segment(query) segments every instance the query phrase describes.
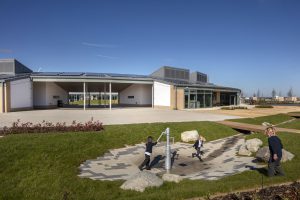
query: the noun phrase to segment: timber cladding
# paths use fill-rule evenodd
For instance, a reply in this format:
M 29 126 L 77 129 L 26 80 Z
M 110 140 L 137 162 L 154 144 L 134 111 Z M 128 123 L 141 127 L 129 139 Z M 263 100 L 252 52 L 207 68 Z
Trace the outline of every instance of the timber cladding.
M 11 95 L 10 86 L 10 82 L 6 82 L 4 85 L 4 98 L 3 98 L 5 102 L 4 103 L 4 111 L 6 112 L 10 112 L 11 108 Z
M 171 86 L 170 89 L 171 90 L 170 93 L 171 94 L 170 97 L 171 109 L 177 109 L 181 110 L 184 109 L 184 90 L 183 88 L 179 88 L 175 86 Z
M 184 89 L 182 88 L 177 88 L 177 109 L 181 110 L 184 109 Z

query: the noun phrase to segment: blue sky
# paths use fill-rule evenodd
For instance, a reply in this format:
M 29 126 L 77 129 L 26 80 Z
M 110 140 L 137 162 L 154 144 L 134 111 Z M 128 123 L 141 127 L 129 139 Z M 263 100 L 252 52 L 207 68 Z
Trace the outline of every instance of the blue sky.
M 64 1 L 0 0 L 0 58 L 16 58 L 29 67 L 36 71 L 40 68 L 44 71 L 74 71 L 148 74 L 163 65 L 188 68 L 192 71 L 196 70 L 209 74 L 210 81 L 217 84 L 241 88 L 246 94 L 251 95 L 259 88 L 265 96 L 270 96 L 273 88 L 285 95 L 291 86 L 296 94 L 300 97 L 300 0 L 186 0 L 174 1 L 158 0 L 109 0 L 105 1 L 81 0 Z

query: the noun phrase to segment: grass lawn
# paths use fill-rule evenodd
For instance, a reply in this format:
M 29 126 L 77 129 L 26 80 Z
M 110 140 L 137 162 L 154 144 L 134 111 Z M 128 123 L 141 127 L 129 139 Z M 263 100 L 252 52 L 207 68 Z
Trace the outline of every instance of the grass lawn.
M 142 193 L 130 191 L 124 191 L 119 188 L 123 181 L 95 181 L 78 177 L 78 168 L 81 163 L 88 159 L 92 159 L 102 155 L 109 149 L 121 147 L 125 144 L 134 144 L 145 141 L 146 136 L 151 135 L 157 138 L 161 132 L 168 126 L 171 130 L 171 134 L 175 136 L 177 142 L 180 138 L 180 132 L 188 130 L 197 129 L 205 136 L 207 140 L 212 140 L 236 134 L 235 131 L 227 127 L 210 122 L 185 122 L 183 123 L 162 123 L 127 125 L 119 125 L 105 126 L 105 131 L 97 133 L 66 133 L 10 135 L 0 139 L 0 199 L 118 199 L 179 199 L 188 198 L 213 194 L 217 192 L 229 192 L 236 189 L 243 189 L 260 185 L 261 181 L 261 175 L 256 171 L 250 171 L 239 174 L 216 181 L 190 180 L 185 180 L 178 184 L 174 183 L 164 183 L 162 187 L 158 188 L 151 188 Z M 287 149 L 297 155 L 294 160 L 283 165 L 283 167 L 287 174 L 287 177 L 265 178 L 265 184 L 272 184 L 287 181 L 292 181 L 300 178 L 299 167 L 300 169 L 300 134 L 295 134 L 283 133 L 279 135 Z M 266 139 L 261 135 L 255 135 L 260 138 L 266 143 Z
M 293 121 L 292 122 L 280 125 L 278 126 L 284 128 L 299 129 L 300 131 L 300 119 L 297 119 Z
M 275 115 L 265 116 L 261 117 L 251 118 L 233 119 L 228 120 L 238 122 L 252 124 L 260 125 L 264 122 L 268 122 L 275 125 L 292 119 L 294 118 L 290 116 L 285 114 L 279 114 Z

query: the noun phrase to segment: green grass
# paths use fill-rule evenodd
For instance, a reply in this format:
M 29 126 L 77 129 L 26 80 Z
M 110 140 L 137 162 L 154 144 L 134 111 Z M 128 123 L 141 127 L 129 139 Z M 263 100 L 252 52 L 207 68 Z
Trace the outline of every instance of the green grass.
M 293 121 L 285 124 L 279 125 L 279 127 L 286 128 L 295 129 L 299 129 L 300 131 L 300 119 L 297 119 Z
M 268 122 L 275 125 L 292 119 L 294 118 L 285 114 L 278 114 L 276 115 L 265 116 L 261 117 L 251 118 L 233 119 L 229 120 L 232 121 L 243 123 L 253 124 L 260 125 L 264 122 Z
M 291 114 L 294 115 L 292 114 L 296 115 L 300 115 L 300 112 L 290 112 L 287 114 Z
M 104 154 L 109 149 L 121 147 L 127 144 L 135 144 L 144 141 L 148 135 L 153 135 L 156 139 L 162 130 L 169 126 L 171 130 L 171 134 L 175 136 L 177 142 L 180 138 L 180 133 L 183 131 L 197 129 L 205 136 L 207 140 L 212 140 L 236 134 L 235 131 L 227 127 L 210 122 L 187 122 L 183 123 L 165 123 L 120 125 L 106 126 L 105 131 L 96 133 L 31 134 L 17 135 L 11 135 L 0 139 L 0 199 L 63 199 L 64 194 L 69 199 L 156 199 L 181 199 L 207 195 L 219 192 L 228 192 L 238 189 L 243 189 L 259 185 L 261 181 L 261 175 L 256 171 L 250 171 L 239 174 L 216 181 L 190 180 L 185 180 L 178 184 L 174 183 L 164 183 L 162 187 L 158 188 L 151 188 L 142 193 L 130 191 L 124 191 L 119 188 L 123 181 L 96 181 L 88 179 L 84 179 L 77 176 L 79 172 L 78 168 L 81 163 L 88 159 L 93 159 Z M 270 184 L 299 179 L 300 175 L 298 171 L 300 164 L 299 156 L 300 152 L 300 135 L 294 134 L 281 134 L 283 142 L 287 149 L 296 154 L 293 162 L 289 162 L 283 165 L 287 175 L 286 177 L 270 178 L 265 178 L 265 183 Z M 265 142 L 267 138 L 262 138 Z M 259 138 L 263 135 L 257 135 Z
M 275 108 L 271 105 L 256 105 L 255 108 Z
M 249 109 L 247 107 L 243 106 L 228 106 L 224 107 L 221 107 L 221 110 L 230 110 L 243 109 Z

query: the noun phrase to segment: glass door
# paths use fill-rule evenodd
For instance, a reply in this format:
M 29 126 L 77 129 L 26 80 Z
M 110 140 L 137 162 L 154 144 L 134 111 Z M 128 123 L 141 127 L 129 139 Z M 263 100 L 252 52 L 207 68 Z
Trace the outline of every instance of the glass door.
M 230 95 L 230 105 L 236 105 L 235 101 L 236 103 L 236 96 L 234 95 Z

